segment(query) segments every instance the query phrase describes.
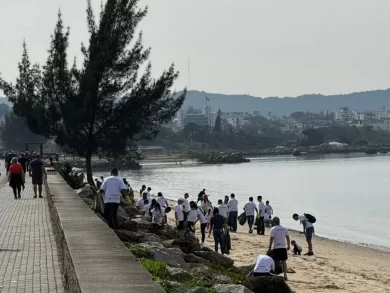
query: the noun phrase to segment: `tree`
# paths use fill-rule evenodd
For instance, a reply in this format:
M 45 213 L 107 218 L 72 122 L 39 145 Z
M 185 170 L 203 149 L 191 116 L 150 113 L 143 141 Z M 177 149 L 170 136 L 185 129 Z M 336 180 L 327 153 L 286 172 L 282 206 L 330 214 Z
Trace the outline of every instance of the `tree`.
M 28 127 L 26 123 L 26 119 L 17 116 L 11 112 L 5 116 L 3 120 L 0 125 L 0 138 L 4 147 L 5 147 L 9 150 L 23 150 L 26 142 L 33 143 L 43 143 L 47 140 L 43 137 L 33 133 Z
M 221 132 L 222 128 L 221 121 L 222 123 L 221 118 L 221 111 L 219 108 L 217 115 L 217 116 L 214 127 L 214 131 L 217 132 Z
M 147 8 L 138 10 L 138 0 L 107 0 L 101 11 L 99 23 L 95 23 L 95 18 L 90 1 L 88 1 L 87 20 L 90 37 L 88 47 L 82 46 L 81 50 L 84 57 L 82 68 L 78 68 L 75 61 L 73 67 L 69 68 L 67 60 L 69 29 L 65 31 L 60 14 L 52 39 L 48 58 L 42 71 L 38 66 L 30 67 L 26 47 L 19 68 L 20 75 L 15 86 L 0 80 L 0 86 L 14 105 L 14 110 L 17 115 L 26 117 L 29 128 L 39 134 L 55 139 L 56 143 L 75 151 L 86 159 L 87 176 L 88 182 L 93 183 L 91 162 L 92 154 L 102 154 L 108 156 L 125 154 L 128 147 L 132 148 L 136 142 L 142 139 L 151 139 L 157 134 L 161 124 L 168 122 L 180 108 L 185 98 L 186 90 L 177 98 L 169 91 L 179 74 L 172 65 L 156 80 L 152 79 L 150 62 L 146 67 L 145 72 L 139 77 L 139 69 L 148 59 L 151 49 L 144 49 L 142 42 L 142 34 L 134 41 L 136 27 L 147 14 Z

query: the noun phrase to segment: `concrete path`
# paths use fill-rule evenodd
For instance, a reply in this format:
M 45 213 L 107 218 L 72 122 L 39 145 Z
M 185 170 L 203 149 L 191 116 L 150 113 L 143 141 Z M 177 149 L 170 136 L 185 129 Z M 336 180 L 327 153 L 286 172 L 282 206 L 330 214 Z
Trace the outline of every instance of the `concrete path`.
M 17 292 L 32 292 L 47 293 L 64 292 L 59 263 L 56 244 L 50 219 L 50 215 L 46 198 L 40 199 L 33 199 L 34 195 L 30 177 L 26 176 L 26 188 L 22 193 L 22 199 L 15 200 L 12 191 L 7 182 L 4 170 L 1 170 L 0 185 L 0 293 Z M 46 197 L 44 191 L 42 196 Z

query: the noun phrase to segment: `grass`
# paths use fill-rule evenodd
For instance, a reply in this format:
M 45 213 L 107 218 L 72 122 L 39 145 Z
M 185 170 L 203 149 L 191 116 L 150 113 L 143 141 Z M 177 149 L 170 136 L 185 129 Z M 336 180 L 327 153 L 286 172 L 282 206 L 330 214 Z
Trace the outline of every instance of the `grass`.
M 217 264 L 215 264 L 211 263 L 210 266 L 212 269 L 223 275 L 230 277 L 232 280 L 233 284 L 246 284 L 248 281 L 248 277 L 244 274 L 233 272 Z
M 131 253 L 137 258 L 144 259 L 153 259 L 153 253 L 150 249 L 141 247 L 132 247 L 134 248 L 130 248 Z

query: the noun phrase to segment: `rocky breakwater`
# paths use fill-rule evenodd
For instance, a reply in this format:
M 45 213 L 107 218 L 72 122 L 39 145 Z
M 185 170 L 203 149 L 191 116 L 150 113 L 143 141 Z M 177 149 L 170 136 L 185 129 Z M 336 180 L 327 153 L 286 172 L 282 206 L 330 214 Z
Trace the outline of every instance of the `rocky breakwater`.
M 206 164 L 228 164 L 245 163 L 250 162 L 250 160 L 243 157 L 242 154 L 237 152 L 233 153 L 224 153 L 220 152 L 222 153 L 214 153 L 196 154 L 195 157 L 199 162 Z
M 231 258 L 217 253 L 209 248 L 201 246 L 199 240 L 189 229 L 179 232 L 175 227 L 168 225 L 157 227 L 145 218 L 139 210 L 132 205 L 122 201 L 118 211 L 118 217 L 120 224 L 120 229 L 115 231 L 117 235 L 139 261 L 151 274 L 158 283 L 169 293 L 262 293 L 266 292 L 281 293 L 288 293 L 292 292 L 282 277 L 247 278 L 248 267 L 235 267 L 234 262 Z M 94 187 L 86 186 L 76 191 L 89 206 L 97 206 L 94 202 L 96 198 Z M 103 217 L 97 213 L 102 219 L 104 221 Z
M 92 160 L 92 169 L 95 170 L 109 170 L 113 168 L 132 170 L 138 170 L 142 168 L 142 166 L 139 162 L 131 160 L 125 161 L 119 161 L 113 162 L 105 160 L 101 159 L 103 160 Z M 83 160 L 75 160 L 71 161 L 67 161 L 69 164 L 76 168 L 84 169 L 86 168 L 85 161 Z

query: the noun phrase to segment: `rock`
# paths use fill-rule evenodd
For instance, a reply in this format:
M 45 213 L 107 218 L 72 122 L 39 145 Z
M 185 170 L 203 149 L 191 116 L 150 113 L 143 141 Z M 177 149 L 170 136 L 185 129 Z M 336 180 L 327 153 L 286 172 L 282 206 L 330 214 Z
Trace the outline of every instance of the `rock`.
M 174 268 L 168 267 L 168 269 L 171 275 L 174 279 L 179 281 L 182 282 L 191 280 L 194 278 L 190 273 L 185 270 L 181 268 Z
M 119 223 L 122 223 L 127 221 L 128 219 L 129 221 L 129 217 L 128 215 L 123 208 L 124 207 L 119 206 L 117 214 L 118 219 Z
M 236 285 L 222 284 L 218 284 L 212 287 L 218 293 L 253 293 L 251 290 L 242 285 Z
M 125 230 L 137 232 L 138 230 L 138 223 L 135 221 L 130 219 L 124 222 L 120 222 L 120 228 Z
M 133 247 L 137 247 L 146 248 L 152 251 L 156 250 L 157 249 L 164 249 L 164 247 L 161 243 L 155 242 L 146 242 L 144 243 L 140 243 L 133 246 Z
M 175 247 L 173 245 L 173 241 L 175 240 L 166 240 L 161 243 L 163 244 L 165 248 L 171 248 Z
M 185 253 L 193 253 L 193 252 L 201 249 L 200 243 L 199 242 L 195 242 L 180 238 L 181 239 L 177 239 L 173 240 L 172 245 L 172 246 L 177 247 L 178 247 Z
M 138 233 L 144 237 L 142 238 L 141 242 L 152 242 L 161 243 L 161 239 L 156 235 L 155 234 L 142 232 L 141 231 Z
M 93 189 L 90 185 L 85 185 L 85 186 L 77 190 L 76 192 L 80 197 L 84 198 L 88 198 L 93 199 L 95 193 Z
M 234 263 L 235 262 L 231 259 L 225 256 L 220 254 L 213 251 L 209 252 L 203 251 L 193 251 L 194 255 L 210 261 L 211 263 L 215 263 L 220 265 L 226 268 L 230 268 L 233 267 Z
M 211 263 L 207 260 L 200 257 L 198 257 L 193 254 L 185 254 L 184 256 L 184 260 L 188 263 L 195 263 L 206 264 L 206 265 Z
M 253 277 L 249 278 L 249 280 L 248 287 L 255 293 L 262 293 L 266 292 L 279 293 L 292 293 L 292 291 L 284 280 L 284 278 L 279 276 L 274 276 L 276 277 Z
M 174 227 L 169 225 L 165 225 L 164 228 L 159 231 L 159 236 L 160 234 L 163 238 L 170 239 L 176 239 L 180 237 L 178 230 Z
M 141 211 L 136 208 L 137 207 L 132 206 L 128 206 L 124 208 L 125 212 L 127 213 L 130 218 L 133 218 L 138 215 L 141 215 Z
M 93 199 L 86 197 L 82 198 L 82 199 L 87 205 L 91 207 L 93 204 Z
M 153 250 L 155 260 L 165 262 L 168 266 L 176 268 L 180 268 L 189 269 L 189 265 L 184 261 L 183 254 L 178 248 L 159 248 L 161 249 L 157 249 Z
M 171 286 L 175 291 L 173 292 L 188 293 L 193 293 L 193 290 L 180 283 L 174 282 L 169 282 Z
M 141 235 L 135 232 L 124 230 L 115 230 L 115 232 L 122 241 L 129 242 L 136 242 L 136 243 L 140 241 L 143 237 L 143 235 Z
M 139 229 L 143 229 L 152 230 L 152 231 L 154 230 L 153 225 L 152 223 L 148 221 L 142 216 L 140 218 L 136 217 L 135 219 L 131 219 L 136 222 Z
M 228 276 L 220 274 L 217 274 L 213 273 L 213 279 L 212 277 L 213 283 L 226 284 L 231 284 L 233 283 L 232 279 Z
M 231 284 L 233 280 L 229 277 L 225 275 L 218 273 L 209 267 L 204 265 L 200 266 L 192 267 L 190 270 L 195 276 L 201 279 L 204 279 L 215 284 Z

